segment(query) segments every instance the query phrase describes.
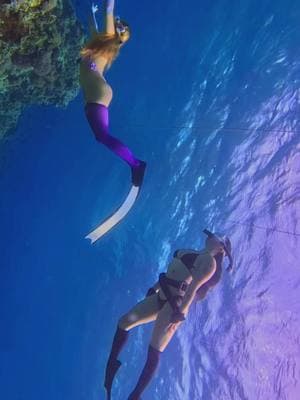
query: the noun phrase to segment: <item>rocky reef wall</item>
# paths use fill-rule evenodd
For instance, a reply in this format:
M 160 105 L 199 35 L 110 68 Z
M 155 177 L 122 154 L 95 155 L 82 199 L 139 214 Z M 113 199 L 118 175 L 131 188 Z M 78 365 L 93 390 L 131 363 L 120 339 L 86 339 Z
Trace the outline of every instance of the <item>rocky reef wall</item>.
M 19 117 L 26 106 L 36 104 L 66 106 L 76 95 L 79 89 L 78 80 L 78 64 L 79 52 L 84 40 L 83 28 L 77 20 L 72 6 L 69 0 L 0 0 L 0 140 L 15 128 Z

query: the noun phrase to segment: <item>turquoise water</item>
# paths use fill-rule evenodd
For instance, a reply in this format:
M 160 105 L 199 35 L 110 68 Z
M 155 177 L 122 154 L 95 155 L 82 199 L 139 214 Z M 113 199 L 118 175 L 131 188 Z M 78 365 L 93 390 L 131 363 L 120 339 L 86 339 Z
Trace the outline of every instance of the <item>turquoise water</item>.
M 202 303 L 192 307 L 189 317 L 163 355 L 159 373 L 145 394 L 143 399 L 202 400 L 298 400 L 300 391 L 299 310 L 300 165 L 299 88 L 300 84 L 299 37 L 300 5 L 295 1 L 232 1 L 200 2 L 193 0 L 187 6 L 178 1 L 153 4 L 144 1 L 118 4 L 119 11 L 132 25 L 133 37 L 107 76 L 114 89 L 114 98 L 111 109 L 111 131 L 131 146 L 137 155 L 147 160 L 149 166 L 141 195 L 134 209 L 122 224 L 92 247 L 83 239 L 90 229 L 117 206 L 128 190 L 130 177 L 128 168 L 94 140 L 83 114 L 81 93 L 65 110 L 46 107 L 32 107 L 25 112 L 14 135 L 2 146 L 3 160 L 0 172 L 0 243 L 2 286 L 0 348 L 1 352 L 0 397 L 11 400 L 105 399 L 102 387 L 105 364 L 118 317 L 142 297 L 178 247 L 200 247 L 203 242 L 202 229 L 206 227 L 227 232 L 234 245 L 236 268 L 232 275 L 225 274 L 221 282 Z M 126 399 L 135 383 L 144 362 L 152 326 L 133 330 L 128 346 L 122 355 L 123 364 L 114 388 L 114 399 Z M 78 17 L 84 21 L 88 3 L 75 4 Z

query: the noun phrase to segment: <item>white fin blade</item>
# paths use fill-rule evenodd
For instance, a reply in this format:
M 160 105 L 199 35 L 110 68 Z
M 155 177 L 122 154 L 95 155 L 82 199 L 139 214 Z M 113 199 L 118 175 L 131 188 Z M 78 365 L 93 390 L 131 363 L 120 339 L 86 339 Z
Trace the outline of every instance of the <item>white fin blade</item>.
M 98 226 L 98 227 L 86 236 L 85 239 L 89 239 L 92 245 L 94 243 L 121 221 L 128 213 L 133 206 L 140 191 L 140 187 L 132 186 L 130 191 L 125 200 L 115 213 Z

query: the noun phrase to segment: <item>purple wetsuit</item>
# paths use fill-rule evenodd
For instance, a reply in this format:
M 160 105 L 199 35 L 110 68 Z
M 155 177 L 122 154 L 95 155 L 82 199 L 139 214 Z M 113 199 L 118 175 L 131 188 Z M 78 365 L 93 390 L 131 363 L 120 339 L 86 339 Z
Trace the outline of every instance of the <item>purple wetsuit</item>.
M 85 111 L 87 119 L 95 135 L 96 139 L 107 147 L 126 162 L 128 163 L 130 167 L 137 167 L 140 165 L 140 161 L 135 157 L 129 148 L 116 138 L 110 135 L 109 130 L 109 115 L 108 108 L 102 104 L 94 103 L 87 103 L 85 107 Z
M 128 164 L 131 168 L 132 178 L 132 182 L 134 186 L 141 186 L 145 172 L 146 164 L 145 162 L 136 158 L 130 149 L 119 140 L 111 135 L 109 132 L 109 115 L 108 108 L 104 105 L 92 102 L 88 102 L 85 107 L 85 114 L 97 140 L 103 144 Z M 91 71 L 98 73 L 97 66 L 95 62 L 88 58 L 82 59 Z

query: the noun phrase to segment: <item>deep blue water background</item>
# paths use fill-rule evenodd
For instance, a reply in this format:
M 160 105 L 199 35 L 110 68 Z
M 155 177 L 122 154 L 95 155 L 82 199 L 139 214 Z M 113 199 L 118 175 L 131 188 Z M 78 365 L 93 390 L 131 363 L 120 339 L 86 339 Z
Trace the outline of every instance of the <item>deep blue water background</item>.
M 0 348 L 0 396 L 7 400 L 105 399 L 102 385 L 105 364 L 118 317 L 142 297 L 178 247 L 199 247 L 204 242 L 200 231 L 205 227 L 227 231 L 235 246 L 236 273 L 227 275 L 203 303 L 192 308 L 190 316 L 164 354 L 159 374 L 144 395 L 144 399 L 217 400 L 299 400 L 300 386 L 299 263 L 300 133 L 299 120 L 300 54 L 299 37 L 300 6 L 298 1 L 191 1 L 187 4 L 179 1 L 150 3 L 145 1 L 117 3 L 118 12 L 132 24 L 133 37 L 107 76 L 114 89 L 114 98 L 111 108 L 111 131 L 129 144 L 138 156 L 148 161 L 148 169 L 142 193 L 134 209 L 122 224 L 93 246 L 82 239 L 87 232 L 116 207 L 129 190 L 129 169 L 94 140 L 83 114 L 81 93 L 65 110 L 48 107 L 32 107 L 25 112 L 14 135 L 1 147 L 0 192 L 1 317 Z M 124 363 L 114 387 L 114 399 L 126 399 L 142 368 L 152 326 L 135 329 L 122 356 Z M 76 2 L 75 7 L 78 16 L 84 23 L 89 2 Z

